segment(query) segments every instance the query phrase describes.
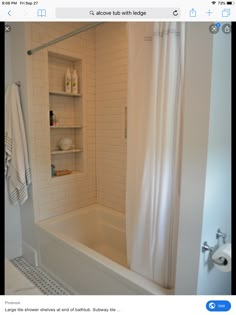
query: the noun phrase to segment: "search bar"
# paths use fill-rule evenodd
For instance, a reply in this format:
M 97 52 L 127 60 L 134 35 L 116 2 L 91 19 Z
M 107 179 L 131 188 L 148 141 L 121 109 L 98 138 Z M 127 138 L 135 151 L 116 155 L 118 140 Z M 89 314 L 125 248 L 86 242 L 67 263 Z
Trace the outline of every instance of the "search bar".
M 114 7 L 110 8 L 104 7 L 106 8 L 87 8 L 57 7 L 56 10 L 56 18 L 65 19 L 72 19 L 79 20 L 83 19 L 106 20 L 113 20 L 111 21 L 118 20 L 153 20 L 160 19 L 167 20 L 165 19 L 175 20 L 180 18 L 180 8 L 133 8 L 135 7 L 129 8 L 118 8 Z

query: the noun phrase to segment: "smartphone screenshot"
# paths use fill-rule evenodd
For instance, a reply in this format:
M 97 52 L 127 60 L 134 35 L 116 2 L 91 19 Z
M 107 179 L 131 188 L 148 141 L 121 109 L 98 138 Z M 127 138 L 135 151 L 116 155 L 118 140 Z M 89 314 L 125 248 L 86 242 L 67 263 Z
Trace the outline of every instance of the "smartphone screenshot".
M 232 282 L 231 145 L 232 41 L 236 16 L 236 1 L 207 1 L 199 3 L 192 1 L 119 1 L 119 3 L 87 1 L 17 1 L 0 1 L 0 22 L 2 33 L 4 80 L 4 185 L 5 189 L 4 208 L 4 282 L 1 293 L 1 314 L 86 314 L 100 313 L 135 314 L 205 314 L 218 313 L 235 314 L 236 304 Z

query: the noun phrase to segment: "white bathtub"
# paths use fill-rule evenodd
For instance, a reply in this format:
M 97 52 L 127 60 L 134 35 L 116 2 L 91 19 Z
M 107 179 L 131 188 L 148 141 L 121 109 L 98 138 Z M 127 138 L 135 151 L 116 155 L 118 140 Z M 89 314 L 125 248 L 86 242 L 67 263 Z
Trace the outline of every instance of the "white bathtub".
M 121 295 L 154 294 L 158 295 L 165 294 L 172 294 L 172 290 L 166 290 L 128 269 L 126 257 L 125 224 L 125 216 L 119 212 L 97 204 L 91 206 L 85 207 L 78 210 L 54 217 L 37 223 L 39 236 L 39 265 L 56 279 L 62 283 L 72 294 L 101 295 Z

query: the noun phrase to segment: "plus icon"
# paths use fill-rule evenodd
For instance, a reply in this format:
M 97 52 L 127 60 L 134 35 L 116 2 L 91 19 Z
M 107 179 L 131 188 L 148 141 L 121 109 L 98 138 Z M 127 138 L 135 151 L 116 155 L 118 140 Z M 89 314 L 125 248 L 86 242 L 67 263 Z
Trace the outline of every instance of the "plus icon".
M 214 12 L 210 11 L 210 9 L 205 13 L 209 15 L 207 16 L 209 16 Z

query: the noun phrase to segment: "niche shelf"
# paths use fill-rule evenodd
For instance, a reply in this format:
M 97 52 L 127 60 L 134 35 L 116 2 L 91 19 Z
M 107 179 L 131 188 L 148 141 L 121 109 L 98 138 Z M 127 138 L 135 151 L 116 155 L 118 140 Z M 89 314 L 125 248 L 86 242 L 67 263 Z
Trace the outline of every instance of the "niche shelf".
M 49 94 L 52 95 L 66 96 L 73 97 L 81 97 L 81 94 L 70 93 L 61 91 L 49 91 Z
M 51 129 L 59 129 L 66 128 L 64 129 L 73 128 L 82 128 L 84 127 L 77 125 L 79 126 L 73 125 L 71 126 L 50 126 Z
M 71 150 L 65 150 L 67 151 L 59 150 L 51 151 L 51 155 L 62 154 L 67 154 L 81 152 L 83 151 L 80 149 L 73 149 Z
M 83 151 L 84 143 L 83 102 L 84 104 L 83 98 L 81 94 L 83 81 L 82 78 L 83 62 L 82 58 L 77 58 L 63 54 L 59 54 L 52 50 L 48 50 L 48 67 L 49 85 L 48 89 L 49 101 L 49 108 L 48 113 L 51 109 L 57 120 L 57 125 L 53 126 L 50 126 L 51 162 L 55 167 L 55 171 L 66 169 L 72 171 L 73 174 L 84 171 L 84 155 Z M 78 90 L 77 94 L 64 92 L 64 86 L 65 74 L 68 67 L 71 72 L 76 69 L 79 79 Z M 59 150 L 58 143 L 62 137 L 71 138 L 75 149 L 63 151 L 64 150 Z M 68 175 L 64 175 L 59 177 L 70 176 Z

